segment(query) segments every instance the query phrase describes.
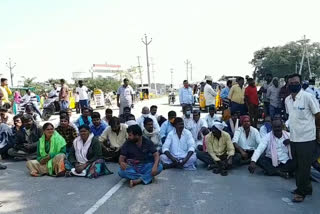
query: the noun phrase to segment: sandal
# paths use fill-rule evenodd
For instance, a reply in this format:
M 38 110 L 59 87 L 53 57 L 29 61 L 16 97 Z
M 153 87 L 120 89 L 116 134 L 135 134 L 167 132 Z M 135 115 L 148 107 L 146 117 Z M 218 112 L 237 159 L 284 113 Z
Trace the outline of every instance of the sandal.
M 292 198 L 292 202 L 296 203 L 300 203 L 304 201 L 305 198 L 306 197 L 298 194 L 295 194 L 293 200 Z
M 0 164 L 0 170 L 4 170 L 8 167 L 7 166 Z

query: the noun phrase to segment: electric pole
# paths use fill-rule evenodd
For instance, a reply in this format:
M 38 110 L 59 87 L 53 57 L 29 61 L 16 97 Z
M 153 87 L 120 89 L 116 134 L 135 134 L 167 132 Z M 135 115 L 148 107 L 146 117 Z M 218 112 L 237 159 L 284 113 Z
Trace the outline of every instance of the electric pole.
M 149 42 L 147 36 L 145 33 L 145 38 L 143 39 L 142 37 L 142 42 L 146 47 L 146 56 L 147 66 L 148 82 L 148 87 L 151 87 L 150 76 L 149 65 L 150 67 L 149 63 L 148 52 L 148 46 L 152 41 L 152 37 Z
M 13 65 L 10 57 L 9 60 L 6 64 L 7 67 L 9 68 L 11 80 L 11 85 L 13 88 L 13 77 L 14 75 L 12 71 L 16 65 L 16 63 L 13 63 Z
M 138 62 L 138 66 L 140 77 L 141 87 L 143 87 L 143 80 L 141 67 L 140 62 L 140 56 L 137 56 Z
M 173 68 L 170 69 L 171 75 L 171 88 L 173 88 Z
M 186 80 L 189 81 L 189 69 L 188 71 L 189 67 L 190 62 L 191 64 L 190 60 L 187 59 L 184 63 L 186 64 Z
M 309 74 L 309 78 L 312 78 L 311 68 L 310 66 L 309 55 L 307 45 L 307 40 L 305 34 L 302 41 L 303 45 L 303 50 L 301 62 L 300 64 L 299 75 L 301 75 L 304 62 L 304 58 L 306 57 L 307 58 L 308 68 Z
M 157 88 L 155 80 L 155 74 L 154 65 L 155 65 L 152 56 L 151 58 L 151 62 L 152 70 L 153 78 L 154 88 L 157 96 Z
M 191 62 L 190 64 L 190 72 L 191 76 L 190 74 L 191 77 L 190 78 L 192 83 L 193 77 L 193 72 L 192 74 L 193 70 L 193 67 Z

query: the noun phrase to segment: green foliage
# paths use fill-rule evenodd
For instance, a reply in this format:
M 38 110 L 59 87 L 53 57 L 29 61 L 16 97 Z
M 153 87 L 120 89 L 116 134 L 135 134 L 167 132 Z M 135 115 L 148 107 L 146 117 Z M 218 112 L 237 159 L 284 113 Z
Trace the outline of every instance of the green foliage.
M 36 77 L 29 78 L 25 77 L 21 77 L 24 79 L 24 85 L 22 86 L 27 87 L 31 87 L 35 88 L 34 93 L 38 95 L 41 95 L 51 90 L 52 89 L 50 84 L 41 82 L 35 82 Z
M 118 88 L 121 84 L 122 83 L 118 80 L 108 77 L 110 78 L 103 78 L 89 79 L 85 79 L 84 81 L 84 85 L 86 85 L 89 89 L 93 90 L 96 89 L 100 89 L 104 92 L 110 92 L 117 91 Z
M 273 73 L 273 76 L 281 78 L 286 76 L 286 75 L 294 73 L 299 70 L 301 60 L 303 52 L 303 44 L 304 40 L 300 40 L 302 41 L 291 42 L 283 46 L 271 47 L 267 47 L 257 51 L 254 54 L 254 58 L 250 62 L 255 68 L 253 76 L 258 78 L 260 80 L 264 78 L 265 74 L 269 73 Z M 316 77 L 320 77 L 320 43 L 313 43 L 311 44 L 309 40 L 305 40 L 309 54 L 310 64 L 312 74 Z M 304 63 L 302 70 L 302 75 L 304 79 L 309 79 L 309 74 L 307 61 L 306 57 Z

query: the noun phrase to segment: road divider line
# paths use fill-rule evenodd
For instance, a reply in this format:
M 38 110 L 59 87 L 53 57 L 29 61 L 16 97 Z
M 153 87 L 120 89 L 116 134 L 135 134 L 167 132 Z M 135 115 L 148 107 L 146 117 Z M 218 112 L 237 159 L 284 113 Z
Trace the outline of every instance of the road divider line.
M 101 198 L 88 210 L 83 214 L 92 214 L 96 212 L 99 208 L 100 207 L 115 193 L 121 188 L 126 181 L 126 179 L 122 179 L 114 186 Z

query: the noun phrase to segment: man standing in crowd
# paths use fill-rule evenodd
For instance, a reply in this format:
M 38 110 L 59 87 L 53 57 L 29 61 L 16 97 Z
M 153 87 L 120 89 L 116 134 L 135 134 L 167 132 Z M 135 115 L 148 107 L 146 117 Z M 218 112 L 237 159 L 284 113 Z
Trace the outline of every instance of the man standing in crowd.
M 251 117 L 251 122 L 253 126 L 253 127 L 257 128 L 258 118 L 258 106 L 259 104 L 257 90 L 254 79 L 253 78 L 249 78 L 248 81 L 248 86 L 245 90 L 245 98 L 248 109 L 248 112 Z
M 129 85 L 129 81 L 126 77 L 123 81 L 124 84 L 118 88 L 117 95 L 117 105 L 119 108 L 119 115 L 123 114 L 125 106 L 126 107 L 133 108 L 133 105 L 134 95 L 132 87 Z
M 64 79 L 60 79 L 61 87 L 59 94 L 59 98 L 61 109 L 59 110 L 65 110 L 69 108 L 69 89 Z
M 169 133 L 168 137 L 167 137 L 165 142 L 162 147 L 162 152 L 165 153 L 161 155 L 160 158 L 163 164 L 164 169 L 175 168 L 190 170 L 196 170 L 196 162 L 197 160 L 195 152 L 195 144 L 191 132 L 184 128 L 184 123 L 182 118 L 177 117 L 174 122 L 175 129 Z
M 269 108 L 270 100 L 266 97 L 268 88 L 272 85 L 272 81 L 273 77 L 271 73 L 267 73 L 265 77 L 265 81 L 266 81 L 260 89 L 259 92 L 259 94 L 263 94 L 262 95 L 264 106 L 264 111 L 267 117 L 268 115 L 269 117 Z
M 179 97 L 180 103 L 182 107 L 183 112 L 185 112 L 185 109 L 188 105 L 191 109 L 192 112 L 192 106 L 194 102 L 193 98 L 192 89 L 189 85 L 188 81 L 186 80 L 184 80 L 183 83 L 184 86 L 179 90 Z
M 2 102 L 0 104 L 10 103 L 9 99 L 9 95 L 12 95 L 12 93 L 8 86 L 8 80 L 5 78 L 1 78 L 1 86 L 0 88 L 1 92 L 1 96 L 3 97 L 0 97 Z
M 293 202 L 303 202 L 306 195 L 312 195 L 312 186 L 310 176 L 311 166 L 313 161 L 314 152 L 316 149 L 316 139 L 319 143 L 320 137 L 320 112 L 319 105 L 312 95 L 301 89 L 301 76 L 297 74 L 293 74 L 288 77 L 288 87 L 291 93 L 291 95 L 286 98 L 285 103 L 287 112 L 289 115 L 290 139 L 291 143 L 292 155 L 296 162 L 296 167 L 295 172 L 297 189 L 293 191 L 294 195 Z
M 246 113 L 247 111 L 246 106 L 244 101 L 245 89 L 243 85 L 244 85 L 244 79 L 243 77 L 239 77 L 237 80 L 237 84 L 232 86 L 232 87 L 230 90 L 228 98 L 230 99 L 231 103 L 231 113 L 234 112 L 239 111 L 241 115 L 247 114 Z
M 206 102 L 206 107 L 207 109 L 211 107 L 215 107 L 215 105 L 216 99 L 215 99 L 217 94 L 212 87 L 212 77 L 208 76 L 206 78 L 206 84 L 204 88 L 204 95 Z
M 268 133 L 258 146 L 253 155 L 251 159 L 251 163 L 248 169 L 249 169 L 250 173 L 254 173 L 255 169 L 256 169 L 256 165 L 260 166 L 265 172 L 266 175 L 272 176 L 276 175 L 288 179 L 293 171 L 295 167 L 294 162 L 292 159 L 290 147 L 290 142 L 289 138 L 290 134 L 282 129 L 283 124 L 281 120 L 277 118 L 277 120 L 272 121 L 272 132 Z
M 271 118 L 272 120 L 276 114 L 277 115 L 281 113 L 281 100 L 279 95 L 280 91 L 279 82 L 278 83 L 278 78 L 274 78 L 270 87 L 268 88 L 266 96 L 270 102 L 269 105 L 269 114 Z
M 228 99 L 229 92 L 232 86 L 232 80 L 228 80 L 226 84 L 226 87 L 221 90 L 220 97 L 223 99 Z
M 160 162 L 159 154 L 156 149 L 154 145 L 151 141 L 146 138 L 142 136 L 142 132 L 141 128 L 137 125 L 133 125 L 128 128 L 128 139 L 125 143 L 121 149 L 119 161 L 120 167 L 118 173 L 120 177 L 124 178 L 129 180 L 130 187 L 140 184 L 150 184 L 155 176 L 159 174 L 163 168 Z
M 285 85 L 281 87 L 279 94 L 279 97 L 281 101 L 282 110 L 284 111 L 284 115 L 286 115 L 285 106 L 285 102 L 286 96 L 287 98 L 290 94 L 290 92 L 288 88 L 288 76 L 285 76 Z
M 89 100 L 88 91 L 89 91 L 87 87 L 83 85 L 83 81 L 81 80 L 79 80 L 78 83 L 79 87 L 76 88 L 76 93 L 79 95 L 79 99 L 80 109 L 83 109 L 85 107 L 89 108 Z

